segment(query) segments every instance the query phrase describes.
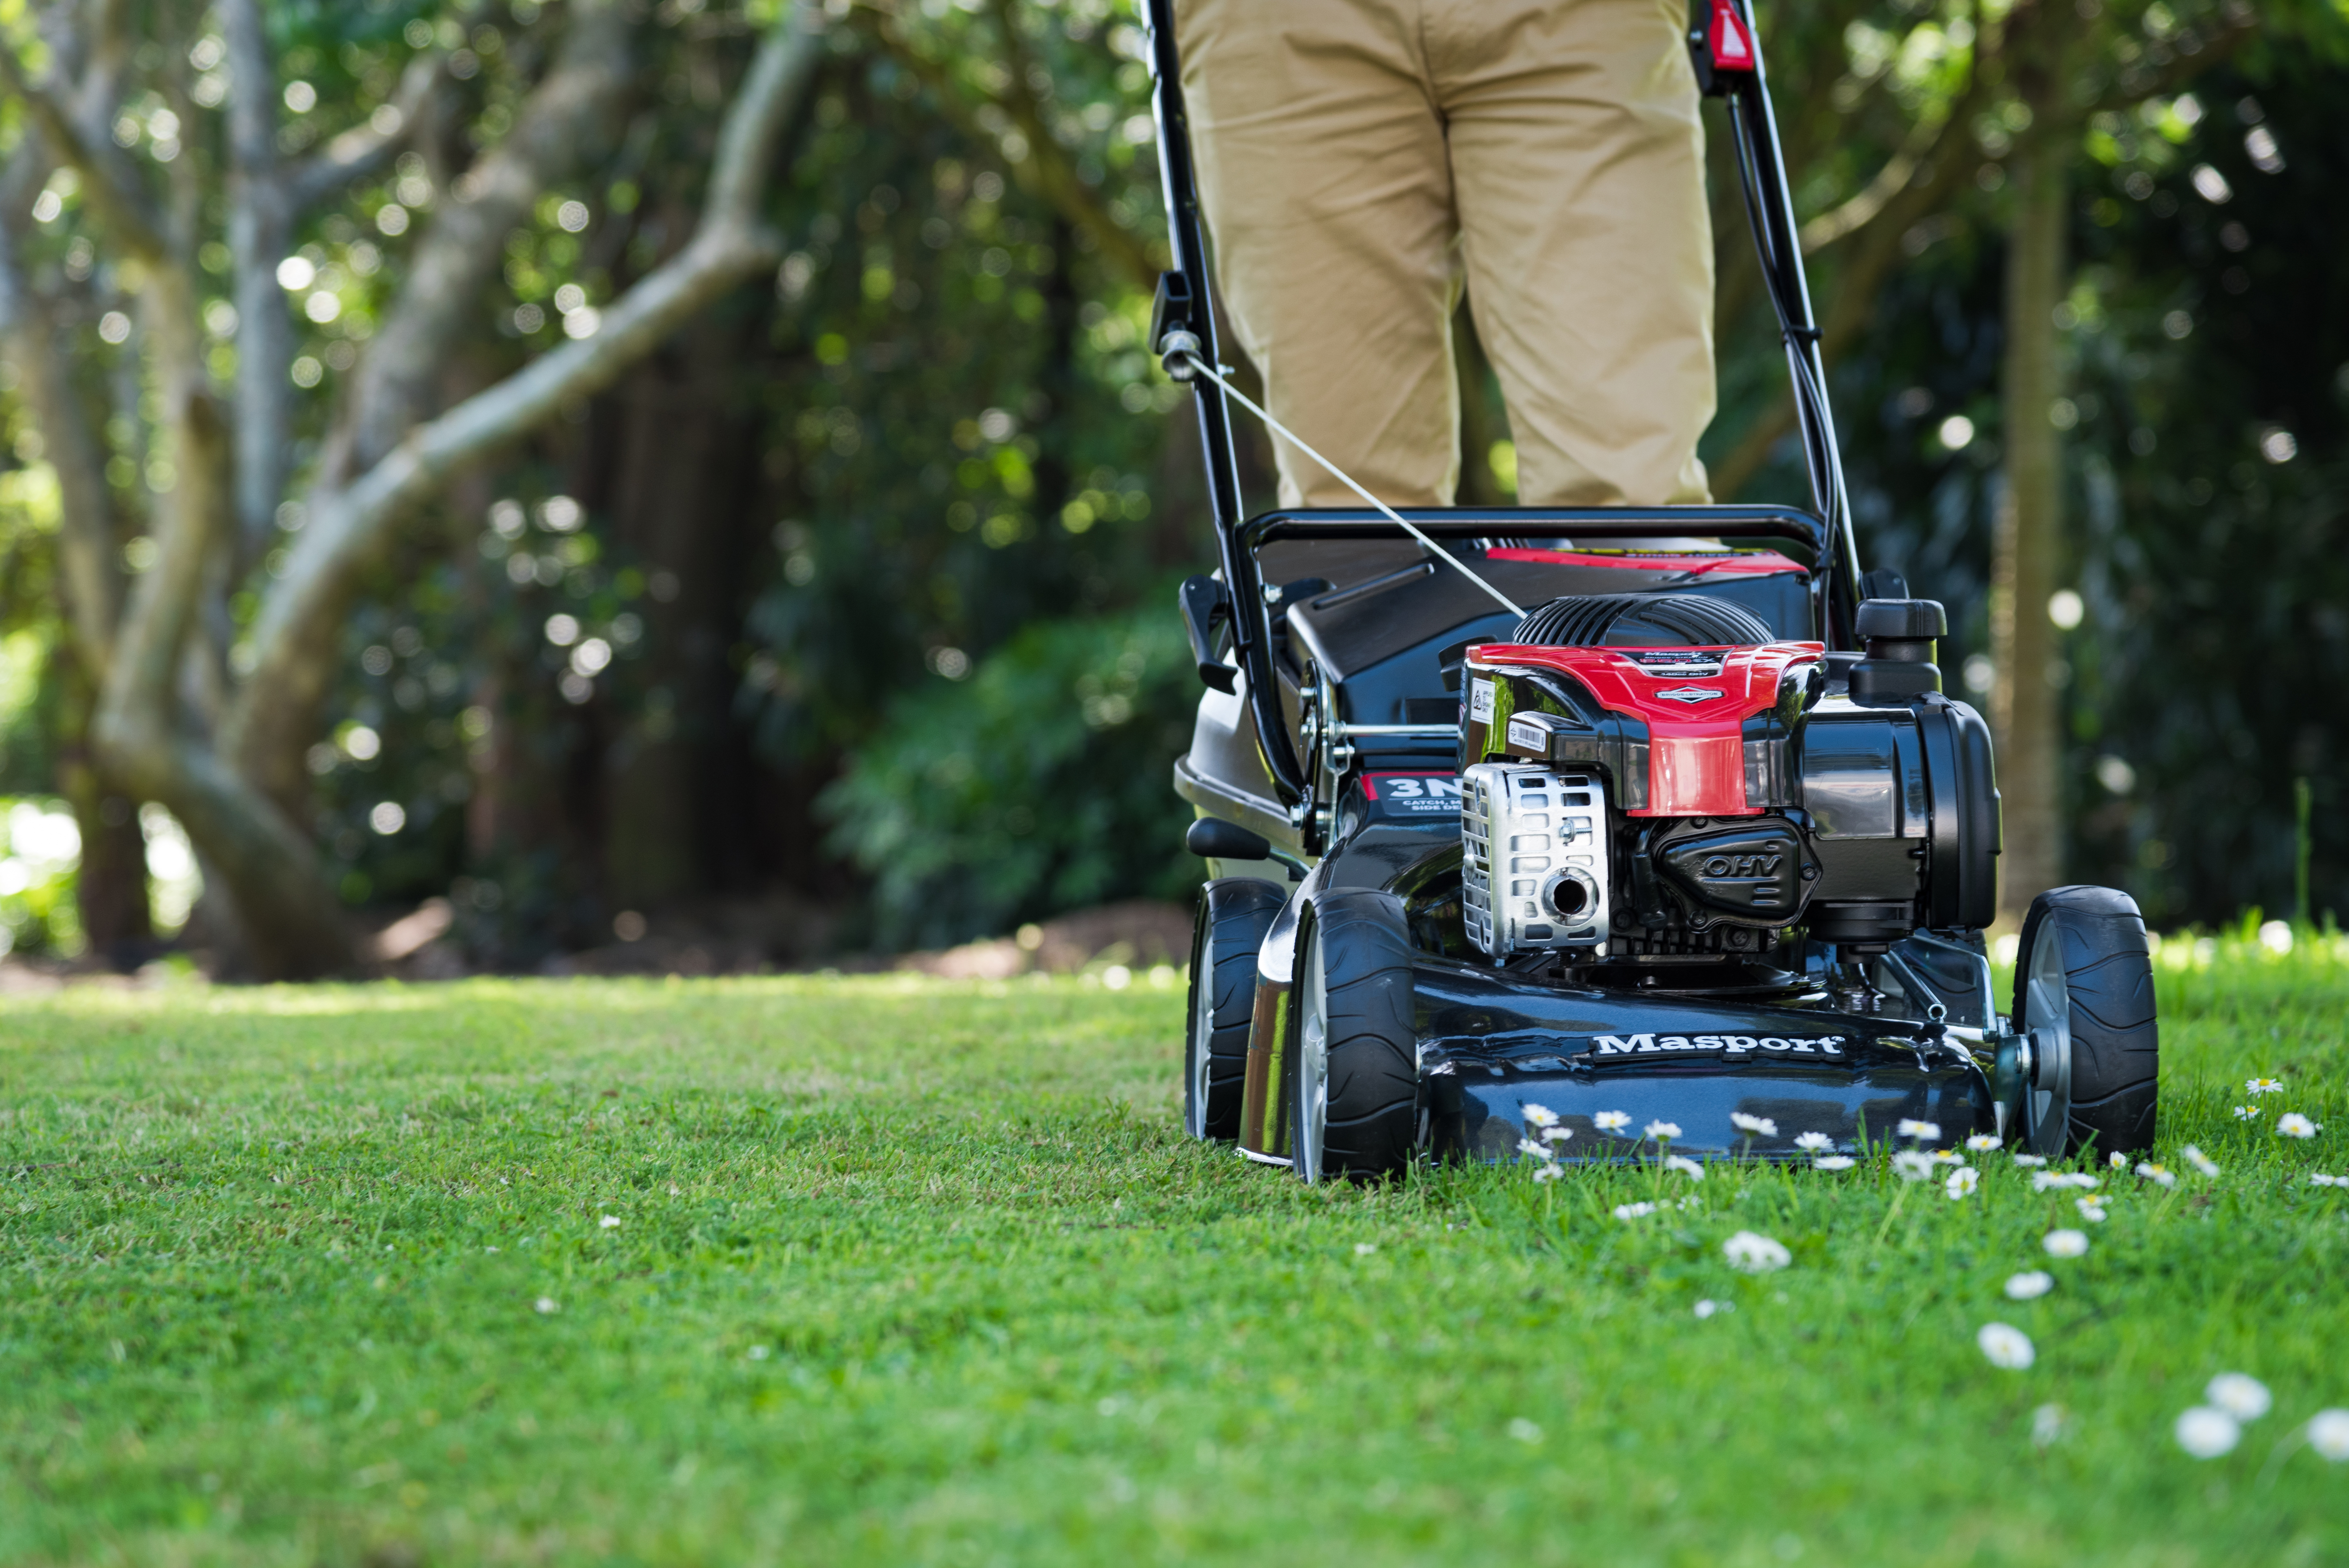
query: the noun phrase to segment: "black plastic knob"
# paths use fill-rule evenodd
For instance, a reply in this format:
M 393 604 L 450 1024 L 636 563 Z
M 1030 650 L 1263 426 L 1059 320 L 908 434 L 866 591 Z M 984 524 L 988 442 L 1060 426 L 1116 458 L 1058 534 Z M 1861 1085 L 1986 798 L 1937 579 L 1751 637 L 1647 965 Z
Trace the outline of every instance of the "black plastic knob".
M 1947 634 L 1947 616 L 1940 602 L 1920 599 L 1870 599 L 1860 603 L 1856 619 L 1856 632 L 1865 641 L 1887 640 L 1900 641 L 1936 640 Z

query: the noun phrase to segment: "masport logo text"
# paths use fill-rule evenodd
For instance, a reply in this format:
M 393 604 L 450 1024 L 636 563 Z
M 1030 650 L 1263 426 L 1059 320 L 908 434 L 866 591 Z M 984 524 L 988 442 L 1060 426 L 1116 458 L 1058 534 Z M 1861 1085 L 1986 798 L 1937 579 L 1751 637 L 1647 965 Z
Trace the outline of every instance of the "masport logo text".
M 1715 1053 L 1734 1057 L 1754 1053 L 1843 1056 L 1847 1036 L 1786 1037 L 1712 1034 L 1690 1036 L 1641 1033 L 1625 1037 L 1597 1035 L 1584 1056 L 1599 1057 L 1647 1054 Z

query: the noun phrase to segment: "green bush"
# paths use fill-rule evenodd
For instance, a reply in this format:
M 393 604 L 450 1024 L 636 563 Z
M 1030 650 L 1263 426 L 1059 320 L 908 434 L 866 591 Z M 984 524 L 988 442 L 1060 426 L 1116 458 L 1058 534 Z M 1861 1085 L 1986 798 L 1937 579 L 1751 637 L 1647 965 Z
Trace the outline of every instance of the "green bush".
M 1170 592 L 1114 616 L 1041 622 L 1022 631 L 953 680 L 959 655 L 932 661 L 945 669 L 891 703 L 875 734 L 821 803 L 835 828 L 833 843 L 874 878 L 875 937 L 891 945 L 937 945 L 994 934 L 1055 912 L 1130 896 L 1179 896 L 1197 873 L 1178 836 L 1189 813 L 1171 791 L 1171 764 L 1186 747 L 1198 686 Z

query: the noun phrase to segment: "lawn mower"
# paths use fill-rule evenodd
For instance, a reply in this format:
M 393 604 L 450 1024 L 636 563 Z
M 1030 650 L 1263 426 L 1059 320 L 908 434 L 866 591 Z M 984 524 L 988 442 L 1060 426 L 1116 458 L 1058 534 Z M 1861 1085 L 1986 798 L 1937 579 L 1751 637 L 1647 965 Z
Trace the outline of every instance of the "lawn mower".
M 2145 925 L 2126 893 L 2080 885 L 2039 892 L 2021 929 L 2012 1010 L 1998 1010 L 1983 930 L 1994 921 L 2001 823 L 1988 726 L 1944 691 L 1935 659 L 1946 616 L 1889 570 L 1861 573 L 1785 179 L 1752 17 L 1740 0 L 1705 0 L 1690 40 L 1702 88 L 1725 99 L 1749 218 L 1792 377 L 1812 506 L 1422 510 L 1300 508 L 1243 517 L 1231 405 L 1250 404 L 1221 366 L 1169 0 L 1149 0 L 1153 93 L 1174 263 L 1160 283 L 1150 338 L 1169 373 L 1193 389 L 1220 567 L 1181 586 L 1179 605 L 1206 690 L 1174 787 L 1195 813 L 1185 842 L 1207 861 L 1193 948 L 1182 1100 L 1187 1130 L 1310 1181 L 1386 1176 L 1418 1158 L 1507 1160 L 1537 1147 L 1578 1161 L 1680 1155 L 1795 1160 L 1906 1144 L 1938 1150 L 1985 1134 L 2047 1158 L 2144 1150 L 2156 1128 L 2158 1035 Z

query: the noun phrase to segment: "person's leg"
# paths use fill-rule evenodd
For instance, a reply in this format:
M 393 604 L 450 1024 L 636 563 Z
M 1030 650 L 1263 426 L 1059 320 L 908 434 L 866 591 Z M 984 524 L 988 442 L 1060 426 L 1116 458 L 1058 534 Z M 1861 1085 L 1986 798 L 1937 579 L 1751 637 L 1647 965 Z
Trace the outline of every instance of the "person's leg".
M 1686 0 L 1427 0 L 1429 70 L 1446 119 L 1472 311 L 1501 383 L 1516 449 L 1520 502 L 1534 505 L 1667 504 L 1710 499 L 1695 444 L 1715 411 L 1712 251 L 1697 91 L 1684 41 Z
M 1418 0 L 1177 0 L 1177 28 L 1195 157 L 1219 287 L 1241 346 L 1265 378 L 1269 408 L 1301 437 L 1392 506 L 1449 505 L 1458 474 L 1457 402 L 1448 321 L 1456 295 L 1455 228 L 1442 128 L 1428 92 L 1419 45 Z M 1361 502 L 1313 461 L 1278 442 L 1282 504 L 1356 507 Z

